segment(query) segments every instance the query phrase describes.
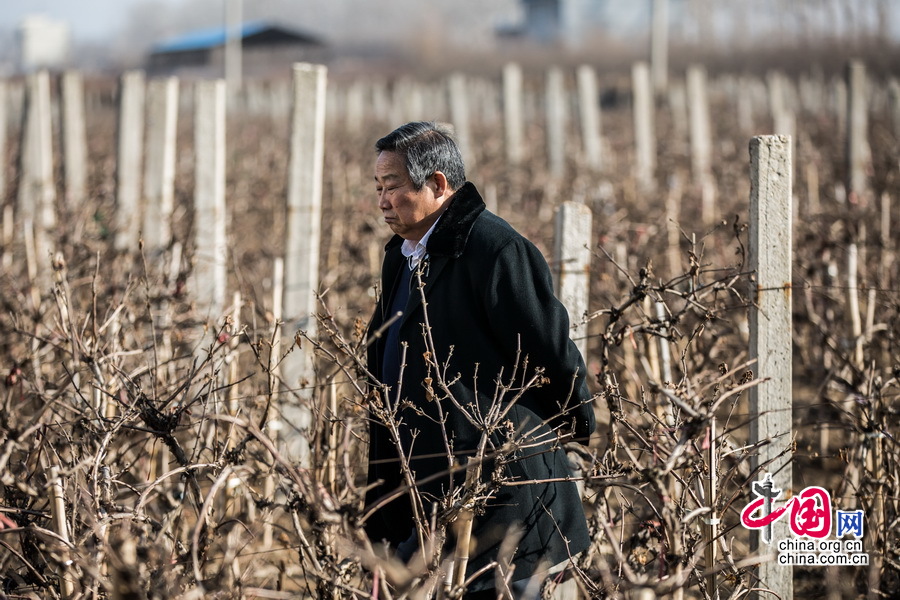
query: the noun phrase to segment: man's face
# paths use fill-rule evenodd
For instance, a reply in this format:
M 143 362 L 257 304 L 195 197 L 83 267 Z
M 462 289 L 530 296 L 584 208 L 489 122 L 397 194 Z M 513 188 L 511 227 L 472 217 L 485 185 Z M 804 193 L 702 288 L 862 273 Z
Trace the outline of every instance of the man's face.
M 416 191 L 408 175 L 404 156 L 395 152 L 383 151 L 377 157 L 375 168 L 375 177 L 378 206 L 383 211 L 384 219 L 393 232 L 404 238 L 416 241 L 420 240 L 437 219 L 443 206 L 444 194 L 436 195 L 436 188 L 433 177 L 429 177 L 421 189 Z

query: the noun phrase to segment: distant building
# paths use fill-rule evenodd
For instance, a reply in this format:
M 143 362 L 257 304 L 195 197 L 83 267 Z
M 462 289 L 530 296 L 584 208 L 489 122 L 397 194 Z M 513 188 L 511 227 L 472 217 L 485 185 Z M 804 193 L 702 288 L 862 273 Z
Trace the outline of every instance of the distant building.
M 51 69 L 61 69 L 67 67 L 70 56 L 70 34 L 68 25 L 63 22 L 54 20 L 42 15 L 32 15 L 23 19 L 17 31 L 19 70 L 25 72 L 29 72 L 44 68 Z
M 261 21 L 245 23 L 241 26 L 240 33 L 242 53 L 242 72 L 245 77 L 263 77 L 276 72 L 284 72 L 285 66 L 297 62 L 324 62 L 327 57 L 327 47 L 321 40 L 312 35 L 270 23 Z M 223 77 L 225 48 L 228 32 L 225 26 L 191 32 L 162 42 L 153 47 L 147 61 L 147 72 L 154 75 L 170 75 L 202 77 Z
M 630 37 L 649 30 L 651 0 L 630 3 L 623 0 L 520 0 L 522 19 L 519 23 L 498 28 L 498 36 L 526 39 L 540 43 L 576 47 L 590 40 L 591 36 L 600 33 L 606 36 Z M 684 0 L 670 0 L 670 17 L 681 14 Z
M 606 4 L 605 0 L 519 0 L 521 8 L 521 21 L 516 24 L 503 26 L 496 31 L 500 37 L 515 38 L 544 44 L 576 47 L 582 44 L 590 33 L 601 28 L 603 24 L 602 10 Z

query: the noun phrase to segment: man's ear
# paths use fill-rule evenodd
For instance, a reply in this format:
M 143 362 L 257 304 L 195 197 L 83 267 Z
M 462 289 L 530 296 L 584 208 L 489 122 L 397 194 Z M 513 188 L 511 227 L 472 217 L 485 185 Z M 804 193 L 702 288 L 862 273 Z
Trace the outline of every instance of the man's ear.
M 442 171 L 436 171 L 432 176 L 432 180 L 434 183 L 434 192 L 436 197 L 440 197 L 445 195 L 449 196 L 452 192 L 449 187 L 448 179 Z

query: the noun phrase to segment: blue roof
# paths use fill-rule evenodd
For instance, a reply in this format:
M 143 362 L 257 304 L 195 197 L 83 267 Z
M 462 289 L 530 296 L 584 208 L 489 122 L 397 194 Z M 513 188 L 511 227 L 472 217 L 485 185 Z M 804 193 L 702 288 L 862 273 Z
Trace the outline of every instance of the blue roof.
M 152 51 L 156 53 L 176 52 L 209 49 L 225 45 L 228 35 L 228 30 L 225 26 L 192 31 L 161 42 L 154 45 Z M 241 38 L 246 38 L 260 33 L 269 29 L 282 29 L 277 26 L 265 21 L 253 21 L 242 24 L 241 29 Z

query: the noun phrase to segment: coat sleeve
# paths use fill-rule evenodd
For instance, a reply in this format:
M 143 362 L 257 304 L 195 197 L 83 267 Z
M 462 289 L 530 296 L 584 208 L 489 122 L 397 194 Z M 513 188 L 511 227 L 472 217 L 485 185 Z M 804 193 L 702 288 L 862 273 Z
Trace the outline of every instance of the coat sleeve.
M 489 267 L 490 273 L 484 299 L 493 337 L 506 355 L 506 364 L 514 364 L 517 352 L 521 347 L 521 360 L 527 356 L 529 371 L 540 366 L 549 381 L 529 394 L 528 405 L 543 419 L 554 425 L 568 425 L 574 421 L 576 438 L 585 443 L 596 425 L 590 395 L 586 383 L 587 370 L 581 354 L 569 336 L 569 320 L 567 311 L 554 294 L 550 269 L 543 257 L 533 244 L 523 237 L 516 237 L 502 247 Z

